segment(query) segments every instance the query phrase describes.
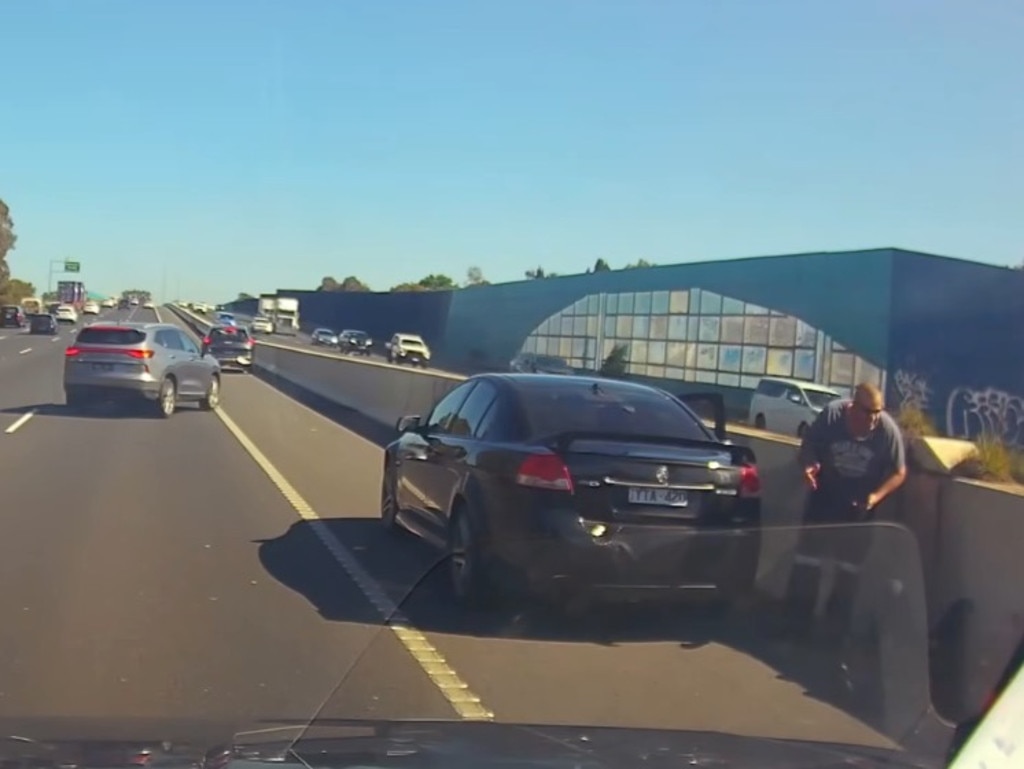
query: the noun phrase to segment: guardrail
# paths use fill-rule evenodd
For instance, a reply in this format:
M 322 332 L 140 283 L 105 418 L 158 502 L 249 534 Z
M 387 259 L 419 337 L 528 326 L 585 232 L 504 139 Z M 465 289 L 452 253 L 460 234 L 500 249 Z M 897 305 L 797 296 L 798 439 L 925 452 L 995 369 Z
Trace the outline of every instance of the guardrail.
M 970 610 L 957 616 L 951 636 L 938 640 L 933 653 L 942 657 L 946 668 L 934 682 L 937 708 L 951 717 L 970 715 L 986 697 L 1024 631 L 1024 604 L 1020 602 L 1018 586 L 1024 582 L 1024 565 L 1017 543 L 1024 540 L 1024 496 L 982 484 L 930 473 L 913 472 L 903 490 L 883 504 L 879 515 L 905 523 L 918 537 L 928 589 L 930 623 L 937 628 L 967 604 Z M 392 428 L 401 415 L 427 414 L 438 399 L 467 377 L 364 359 L 344 358 L 259 339 L 253 365 L 291 384 L 367 416 Z M 795 457 L 797 440 L 730 423 L 730 438 L 755 450 L 762 481 L 764 518 L 767 524 L 785 525 L 799 523 L 806 493 Z M 171 307 L 175 314 L 202 336 L 212 323 L 182 308 Z M 766 589 L 779 591 L 786 573 L 776 571 Z

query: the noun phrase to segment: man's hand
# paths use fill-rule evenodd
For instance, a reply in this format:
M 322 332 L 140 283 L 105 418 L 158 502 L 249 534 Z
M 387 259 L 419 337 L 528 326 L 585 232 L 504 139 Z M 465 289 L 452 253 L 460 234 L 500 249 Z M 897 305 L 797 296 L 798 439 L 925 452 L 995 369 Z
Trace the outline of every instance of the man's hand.
M 861 520 L 867 520 L 873 517 L 873 509 L 884 499 L 876 493 L 870 493 L 864 501 L 855 503 L 854 507 L 858 510 Z
M 820 470 L 820 464 L 813 464 L 804 468 L 804 479 L 810 489 L 816 491 L 818 487 L 817 477 Z

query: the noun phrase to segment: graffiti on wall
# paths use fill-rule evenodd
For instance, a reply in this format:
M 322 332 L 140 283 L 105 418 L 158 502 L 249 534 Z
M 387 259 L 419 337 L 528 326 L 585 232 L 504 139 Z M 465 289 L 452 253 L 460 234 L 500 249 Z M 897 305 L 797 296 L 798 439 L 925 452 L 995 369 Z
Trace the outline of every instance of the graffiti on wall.
M 973 388 L 960 386 L 953 389 L 947 401 L 946 414 L 946 432 L 952 438 L 974 439 L 983 433 L 992 436 L 1010 445 L 1024 446 L 1024 398 L 997 388 Z
M 925 376 L 901 369 L 896 371 L 893 377 L 894 386 L 899 399 L 898 410 L 913 408 L 927 413 L 930 403 L 931 391 Z
M 956 386 L 950 390 L 945 403 L 945 414 L 938 413 L 934 415 L 943 421 L 946 435 L 953 438 L 973 440 L 984 434 L 997 438 L 1009 445 L 1024 446 L 1024 397 L 993 387 L 975 388 L 964 386 Z M 938 398 L 924 375 L 901 368 L 894 373 L 891 380 L 898 400 L 897 409 L 914 408 L 926 413 L 942 410 L 942 398 Z

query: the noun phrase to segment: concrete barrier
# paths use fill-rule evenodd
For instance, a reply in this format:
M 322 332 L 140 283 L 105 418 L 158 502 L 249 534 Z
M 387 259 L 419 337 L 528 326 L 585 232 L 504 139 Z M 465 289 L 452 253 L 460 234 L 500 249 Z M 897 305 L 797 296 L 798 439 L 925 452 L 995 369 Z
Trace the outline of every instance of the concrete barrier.
M 984 701 L 1024 631 L 1024 602 L 1020 587 L 1024 582 L 1024 564 L 1019 543 L 1024 541 L 1024 496 L 1020 489 L 1003 489 L 934 472 L 914 471 L 904 488 L 881 506 L 880 517 L 903 523 L 917 536 L 927 588 L 929 622 L 936 634 L 932 660 L 942 660 L 943 670 L 933 670 L 933 692 L 939 711 L 955 721 L 973 715 Z M 401 415 L 427 414 L 435 402 L 465 377 L 358 359 L 348 359 L 277 344 L 262 338 L 256 345 L 255 365 L 284 380 L 392 427 Z M 730 438 L 756 452 L 763 488 L 763 512 L 766 524 L 780 526 L 799 523 L 806 493 L 795 457 L 798 440 L 730 424 Z M 792 552 L 792 532 L 780 531 L 766 537 L 763 561 L 770 566 L 759 575 L 769 592 L 781 591 L 789 572 L 778 568 L 777 553 Z M 198 333 L 204 334 L 210 322 L 176 306 L 173 311 Z M 952 631 L 941 630 L 952 613 L 958 616 Z

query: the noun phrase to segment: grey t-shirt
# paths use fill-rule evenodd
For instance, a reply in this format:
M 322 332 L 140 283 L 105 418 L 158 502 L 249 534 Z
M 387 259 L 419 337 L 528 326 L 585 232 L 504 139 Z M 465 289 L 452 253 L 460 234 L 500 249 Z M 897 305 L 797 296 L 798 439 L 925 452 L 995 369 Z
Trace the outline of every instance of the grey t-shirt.
M 844 411 L 850 400 L 837 400 L 827 405 L 805 433 L 799 454 L 803 466 L 820 462 L 819 487 L 823 493 L 839 502 L 862 501 L 889 477 L 905 467 L 905 449 L 900 430 L 894 419 L 887 413 L 883 412 L 875 429 L 862 439 L 855 438 L 847 428 Z

